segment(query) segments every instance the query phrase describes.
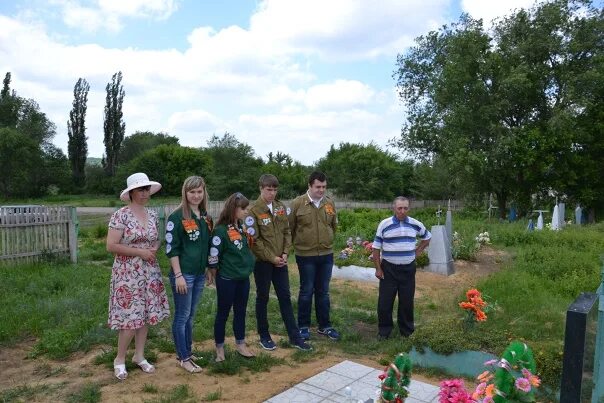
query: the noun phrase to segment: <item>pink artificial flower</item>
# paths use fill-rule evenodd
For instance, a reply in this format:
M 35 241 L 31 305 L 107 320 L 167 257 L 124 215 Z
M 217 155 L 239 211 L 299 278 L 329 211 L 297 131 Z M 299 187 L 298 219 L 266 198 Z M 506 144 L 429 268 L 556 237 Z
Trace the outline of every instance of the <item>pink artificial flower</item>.
M 529 379 L 532 374 L 531 373 L 528 369 L 524 368 L 523 367 L 521 371 L 523 375 L 523 376 L 528 379 Z
M 530 382 L 527 378 L 521 377 L 522 378 L 518 378 L 515 382 L 515 387 L 519 390 L 523 392 L 527 393 L 531 390 L 531 386 Z
M 485 403 L 494 403 L 494 399 L 492 397 L 488 396 L 484 398 L 482 402 Z
M 482 365 L 486 366 L 489 366 L 497 364 L 500 361 L 497 359 L 492 359 L 487 361 Z
M 476 388 L 475 393 L 479 395 L 483 395 L 485 391 L 486 386 L 487 386 L 486 382 L 483 382 L 476 386 Z

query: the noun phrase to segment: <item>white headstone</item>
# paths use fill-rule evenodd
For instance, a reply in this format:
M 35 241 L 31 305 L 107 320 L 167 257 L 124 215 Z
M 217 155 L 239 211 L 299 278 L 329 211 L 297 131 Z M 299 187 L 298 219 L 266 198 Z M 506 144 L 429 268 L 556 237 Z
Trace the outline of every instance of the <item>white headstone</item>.
M 451 275 L 455 272 L 451 250 L 450 242 L 447 238 L 447 234 L 445 226 L 441 225 L 436 225 L 431 228 L 432 237 L 428 249 L 429 264 L 427 268 L 427 271 L 445 275 Z
M 543 228 L 543 216 L 541 211 L 540 211 L 538 216 L 536 229 L 538 230 L 542 230 Z
M 582 210 L 579 204 L 576 208 L 575 211 L 575 222 L 577 225 L 581 225 L 582 221 Z
M 559 208 L 557 204 L 554 206 L 553 215 L 552 213 L 551 229 L 553 230 L 558 230 L 560 229 L 559 218 Z
M 566 223 L 565 220 L 565 203 L 559 203 L 558 205 L 558 209 L 559 227 L 560 229 L 564 227 Z

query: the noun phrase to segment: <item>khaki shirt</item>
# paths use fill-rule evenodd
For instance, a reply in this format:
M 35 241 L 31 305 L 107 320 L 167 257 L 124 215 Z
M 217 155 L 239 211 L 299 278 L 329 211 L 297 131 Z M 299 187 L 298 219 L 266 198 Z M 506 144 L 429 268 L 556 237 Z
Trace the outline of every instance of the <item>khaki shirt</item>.
M 276 256 L 280 256 L 285 253 L 288 254 L 291 246 L 291 237 L 288 219 L 288 210 L 283 203 L 275 199 L 272 204 L 273 210 L 272 214 L 263 198 L 259 197 L 256 201 L 249 209 L 249 213 L 244 222 L 247 229 L 247 233 L 253 237 L 254 241 L 251 249 L 258 260 L 272 262 Z
M 324 196 L 318 208 L 313 203 L 308 194 L 304 194 L 293 200 L 289 217 L 289 221 L 295 253 L 300 256 L 318 256 L 333 253 L 333 241 L 337 226 L 337 219 L 335 206 L 333 201 L 329 197 Z

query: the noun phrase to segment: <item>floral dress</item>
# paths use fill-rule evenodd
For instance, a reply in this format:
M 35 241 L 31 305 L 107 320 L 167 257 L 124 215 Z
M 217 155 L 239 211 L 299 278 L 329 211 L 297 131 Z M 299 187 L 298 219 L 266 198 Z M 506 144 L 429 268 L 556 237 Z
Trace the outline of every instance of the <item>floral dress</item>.
M 134 256 L 116 255 L 113 263 L 110 287 L 108 324 L 111 329 L 137 329 L 147 324 L 155 325 L 169 315 L 169 305 L 162 279 L 162 275 L 157 260 L 145 261 L 141 257 Z M 135 248 L 154 248 L 159 244 L 158 219 L 156 211 L 147 209 L 147 223 L 146 227 L 139 222 L 129 207 L 125 206 L 113 213 L 108 228 L 123 231 L 120 243 Z

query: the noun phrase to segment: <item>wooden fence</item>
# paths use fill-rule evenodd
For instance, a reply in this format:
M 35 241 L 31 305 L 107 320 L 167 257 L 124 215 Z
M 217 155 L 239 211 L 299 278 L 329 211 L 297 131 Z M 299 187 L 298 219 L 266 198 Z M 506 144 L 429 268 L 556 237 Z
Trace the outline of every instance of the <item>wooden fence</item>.
M 22 263 L 39 260 L 41 256 L 52 254 L 64 254 L 69 256 L 72 262 L 77 262 L 77 220 L 76 209 L 72 207 L 17 206 L 0 207 L 0 264 Z

